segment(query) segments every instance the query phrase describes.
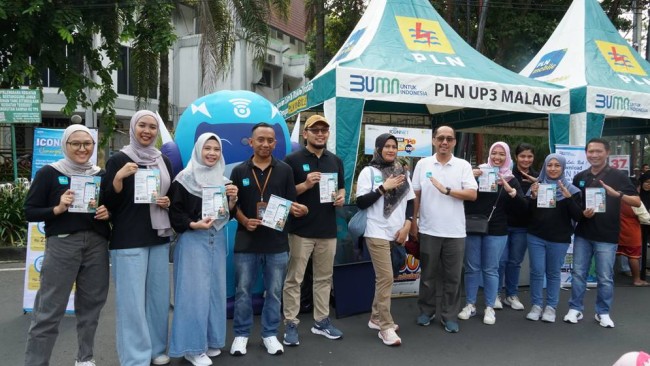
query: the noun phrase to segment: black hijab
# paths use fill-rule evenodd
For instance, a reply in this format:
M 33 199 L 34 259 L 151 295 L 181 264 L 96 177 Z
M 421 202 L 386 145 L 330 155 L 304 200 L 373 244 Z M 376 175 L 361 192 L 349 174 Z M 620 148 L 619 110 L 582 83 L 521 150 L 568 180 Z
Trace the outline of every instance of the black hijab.
M 390 176 L 405 175 L 406 172 L 402 165 L 397 161 L 397 157 L 393 162 L 386 162 L 383 158 L 381 153 L 387 141 L 392 138 L 397 145 L 397 139 L 392 134 L 385 133 L 378 136 L 375 141 L 375 150 L 373 154 L 373 158 L 370 162 L 369 165 L 381 171 L 384 182 Z M 406 195 L 410 187 L 408 181 L 405 181 L 402 185 L 392 190 L 388 191 L 384 194 L 384 217 L 388 218 Z

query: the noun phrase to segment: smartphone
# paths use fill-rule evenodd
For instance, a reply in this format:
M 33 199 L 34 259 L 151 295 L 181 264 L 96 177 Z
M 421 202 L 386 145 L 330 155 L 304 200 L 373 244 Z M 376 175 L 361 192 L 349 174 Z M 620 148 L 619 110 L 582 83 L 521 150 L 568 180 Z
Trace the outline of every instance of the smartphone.
M 87 204 L 88 203 L 92 200 L 96 200 L 96 184 L 92 182 L 86 182 L 84 187 L 83 202 Z

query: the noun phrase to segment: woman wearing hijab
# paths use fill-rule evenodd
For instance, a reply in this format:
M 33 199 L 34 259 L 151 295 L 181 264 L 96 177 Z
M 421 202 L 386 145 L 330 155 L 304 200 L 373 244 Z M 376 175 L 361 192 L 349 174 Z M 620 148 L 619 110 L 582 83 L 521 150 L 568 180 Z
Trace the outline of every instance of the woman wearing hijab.
M 171 357 L 183 357 L 195 366 L 212 365 L 211 357 L 218 356 L 225 344 L 226 332 L 226 269 L 227 239 L 224 227 L 236 213 L 237 187 L 224 177 L 225 161 L 222 152 L 222 144 L 219 137 L 212 133 L 203 133 L 196 141 L 191 158 L 186 168 L 178 174 L 170 189 L 172 200 L 170 211 L 171 224 L 178 236 L 174 252 L 174 270 L 175 302 L 169 353 Z M 203 195 L 205 187 L 212 187 L 205 191 L 213 191 L 215 186 L 223 189 L 222 194 L 217 194 L 210 198 L 221 206 L 221 210 L 213 206 L 214 213 L 203 212 Z M 227 210 L 224 200 L 228 197 Z
M 171 183 L 171 163 L 155 146 L 161 122 L 159 115 L 147 110 L 135 112 L 130 122 L 130 143 L 106 162 L 106 178 L 101 182 L 106 204 L 112 214 L 111 219 L 113 226 L 112 236 L 110 241 L 111 259 L 116 291 L 116 345 L 121 366 L 138 366 L 150 364 L 161 365 L 171 362 L 165 353 L 167 347 L 169 300 L 170 296 L 169 281 L 169 243 L 172 232 L 167 210 L 170 205 L 170 198 L 166 195 Z M 135 203 L 135 174 L 140 169 L 155 169 L 159 171 L 160 188 L 153 203 Z
M 537 182 L 533 184 L 527 194 L 530 217 L 527 236 L 530 266 L 530 286 L 532 307 L 526 318 L 533 321 L 541 320 L 545 322 L 555 322 L 561 282 L 561 270 L 574 230 L 574 223 L 582 218 L 581 197 L 581 191 L 570 182 L 565 175 L 566 163 L 565 157 L 559 154 L 551 154 L 546 157 Z M 538 202 L 540 184 L 555 184 L 553 192 L 545 192 L 545 202 Z M 544 285 L 544 278 L 546 278 L 546 306 L 544 307 L 543 289 Z M 553 186 L 543 186 L 548 189 Z
M 458 315 L 459 319 L 466 320 L 476 315 L 476 303 L 478 290 L 482 276 L 485 301 L 486 306 L 483 319 L 484 324 L 493 325 L 496 321 L 494 309 L 497 296 L 499 277 L 498 273 L 499 261 L 507 241 L 507 212 L 518 211 L 524 211 L 526 206 L 519 182 L 514 177 L 510 168 L 512 163 L 509 146 L 503 142 L 495 142 L 490 148 L 488 162 L 473 170 L 474 176 L 478 177 L 483 174 L 483 170 L 495 168 L 497 173 L 496 191 L 487 192 L 479 190 L 476 201 L 464 201 L 466 215 L 483 215 L 488 218 L 488 228 L 487 233 L 468 233 L 466 239 L 464 280 L 467 303 Z
M 357 206 L 361 209 L 367 209 L 367 223 L 364 236 L 370 253 L 376 277 L 375 293 L 369 325 L 373 329 L 379 329 L 378 335 L 385 345 L 396 346 L 401 345 L 401 338 L 395 333 L 399 326 L 394 323 L 390 311 L 393 280 L 393 271 L 391 261 L 391 245 L 403 245 L 408 235 L 413 217 L 413 204 L 415 196 L 409 180 L 404 169 L 396 159 L 398 150 L 397 140 L 392 134 L 382 134 L 375 140 L 375 149 L 371 163 L 360 172 L 357 184 Z
M 95 213 L 79 213 L 67 211 L 74 201 L 84 199 L 75 196 L 70 186 L 72 176 L 102 176 L 104 172 L 90 161 L 96 143 L 89 130 L 83 125 L 71 125 L 64 131 L 61 142 L 64 158 L 52 164 L 43 166 L 37 173 L 31 185 L 24 205 L 26 218 L 31 222 L 44 222 L 46 241 L 44 258 L 40 270 L 40 286 L 35 299 L 32 318 L 26 350 L 25 365 L 48 365 L 58 333 L 58 326 L 65 312 L 71 290 L 76 281 L 75 312 L 77 319 L 78 347 L 75 366 L 94 366 L 93 353 L 94 340 L 100 312 L 106 301 L 109 283 L 109 268 L 107 244 L 110 233 L 108 221 L 109 213 L 104 205 L 97 207 Z

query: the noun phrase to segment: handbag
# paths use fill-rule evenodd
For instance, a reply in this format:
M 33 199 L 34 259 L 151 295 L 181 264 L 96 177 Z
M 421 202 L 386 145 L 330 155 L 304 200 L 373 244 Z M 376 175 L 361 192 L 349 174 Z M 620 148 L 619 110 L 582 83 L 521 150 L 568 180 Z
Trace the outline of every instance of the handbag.
M 486 216 L 482 214 L 466 214 L 466 233 L 472 235 L 483 235 L 488 234 L 489 222 L 497 206 L 498 201 L 504 188 L 500 189 L 496 199 L 489 216 Z
M 391 242 L 391 260 L 393 272 L 393 277 L 396 278 L 399 276 L 400 269 L 404 266 L 406 259 L 406 248 L 402 245 L 396 242 Z
M 488 233 L 489 221 L 488 217 L 484 215 L 480 214 L 467 214 L 466 217 L 466 233 L 474 235 L 483 235 Z
M 353 215 L 348 223 L 348 231 L 351 237 L 356 241 L 356 239 L 364 235 L 366 229 L 367 221 L 367 208 L 358 211 Z M 371 193 L 374 189 L 374 171 L 370 167 L 371 175 L 371 182 L 372 180 Z
M 420 258 L 420 245 L 419 241 L 411 239 L 408 239 L 404 244 L 407 254 L 411 255 L 415 258 L 419 260 Z

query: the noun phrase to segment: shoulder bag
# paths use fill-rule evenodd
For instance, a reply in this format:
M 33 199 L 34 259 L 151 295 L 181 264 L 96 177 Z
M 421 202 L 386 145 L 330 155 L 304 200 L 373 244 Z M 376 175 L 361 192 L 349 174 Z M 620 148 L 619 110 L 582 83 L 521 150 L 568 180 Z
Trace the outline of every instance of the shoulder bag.
M 482 214 L 466 214 L 466 233 L 473 235 L 483 235 L 488 234 L 489 222 L 497 206 L 497 203 L 501 195 L 503 188 L 501 188 L 493 206 L 490 215 L 486 216 Z
M 367 221 L 367 208 L 358 211 L 353 215 L 348 223 L 348 231 L 351 237 L 356 240 L 358 238 L 364 235 L 366 229 Z M 371 193 L 374 189 L 374 172 L 372 167 L 370 167 L 372 185 L 371 186 Z

